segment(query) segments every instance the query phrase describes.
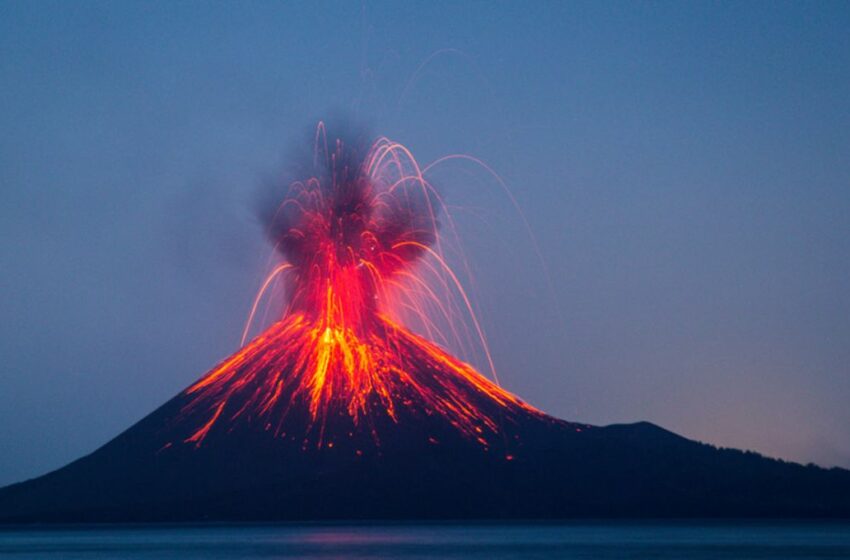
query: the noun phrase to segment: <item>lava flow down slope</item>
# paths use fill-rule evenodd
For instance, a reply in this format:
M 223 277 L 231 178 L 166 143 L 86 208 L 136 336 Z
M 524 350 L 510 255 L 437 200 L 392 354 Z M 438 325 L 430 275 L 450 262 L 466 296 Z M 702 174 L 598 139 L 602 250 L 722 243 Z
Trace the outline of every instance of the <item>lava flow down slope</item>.
M 449 265 L 439 225 L 453 230 L 442 201 L 407 148 L 388 139 L 334 138 L 320 124 L 302 178 L 287 185 L 263 219 L 278 259 L 253 302 L 241 348 L 163 406 L 93 453 L 45 476 L 0 489 L 0 522 L 109 522 L 234 520 L 549 518 L 580 516 L 850 516 L 850 471 L 802 466 L 694 442 L 647 423 L 598 427 L 559 420 L 531 407 L 446 349 L 475 347 L 496 377 L 484 335 L 460 280 Z M 246 343 L 261 307 L 280 293 L 286 294 L 278 319 Z

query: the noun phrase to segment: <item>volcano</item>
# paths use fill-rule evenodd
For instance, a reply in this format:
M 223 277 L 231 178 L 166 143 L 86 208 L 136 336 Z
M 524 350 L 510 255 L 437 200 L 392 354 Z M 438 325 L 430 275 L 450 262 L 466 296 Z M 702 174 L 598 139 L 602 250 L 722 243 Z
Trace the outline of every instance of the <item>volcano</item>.
M 259 306 L 278 287 L 288 294 L 279 319 L 167 403 L 93 453 L 45 476 L 0 489 L 0 522 L 46 522 L 249 521 L 341 519 L 548 519 L 581 516 L 825 516 L 850 516 L 850 471 L 792 464 L 694 442 L 647 423 L 599 427 L 556 419 L 523 402 L 446 349 L 478 341 L 495 377 L 485 339 L 457 274 L 449 266 L 439 220 L 445 206 L 407 149 L 385 138 L 367 142 L 328 137 L 320 124 L 304 178 L 288 183 L 264 220 L 270 238 L 282 262 L 274 266 L 255 299 L 243 339 L 247 338 Z

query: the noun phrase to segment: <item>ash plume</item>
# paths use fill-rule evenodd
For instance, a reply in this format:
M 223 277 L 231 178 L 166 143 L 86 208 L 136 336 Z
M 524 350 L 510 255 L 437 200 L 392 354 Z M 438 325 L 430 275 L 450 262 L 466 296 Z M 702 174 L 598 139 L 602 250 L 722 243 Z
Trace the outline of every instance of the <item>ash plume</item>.
M 339 124 L 332 129 L 321 124 L 291 165 L 293 179 L 278 186 L 266 200 L 260 217 L 271 243 L 295 271 L 290 292 L 294 301 L 306 290 L 342 269 L 358 269 L 361 283 L 367 292 L 375 292 L 375 281 L 382 281 L 410 265 L 435 243 L 438 233 L 438 205 L 431 186 L 425 181 L 415 162 L 403 148 L 385 138 L 373 136 L 365 127 Z

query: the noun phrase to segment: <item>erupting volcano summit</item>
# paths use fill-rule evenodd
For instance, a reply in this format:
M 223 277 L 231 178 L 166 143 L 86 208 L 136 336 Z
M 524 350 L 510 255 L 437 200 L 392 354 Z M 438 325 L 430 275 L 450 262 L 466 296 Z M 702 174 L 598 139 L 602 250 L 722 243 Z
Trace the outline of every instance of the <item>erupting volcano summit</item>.
M 599 427 L 562 421 L 536 410 L 446 350 L 476 348 L 496 378 L 484 335 L 459 277 L 449 265 L 437 217 L 450 232 L 454 229 L 441 199 L 409 151 L 394 141 L 331 136 L 319 125 L 302 177 L 284 188 L 264 219 L 278 259 L 254 300 L 240 349 L 153 413 L 92 454 L 37 479 L 0 489 L 0 522 L 39 522 L 469 518 L 550 518 L 578 516 L 850 516 L 850 471 L 801 466 L 693 442 L 647 423 Z M 280 292 L 287 295 L 279 318 L 245 345 L 261 307 Z
M 463 288 L 441 253 L 437 216 L 442 203 L 408 149 L 383 137 L 372 143 L 328 137 L 320 124 L 313 152 L 313 174 L 288 186 L 281 202 L 267 221 L 270 238 L 285 261 L 274 268 L 257 297 L 246 331 L 268 286 L 283 275 L 289 300 L 282 319 L 187 390 L 191 401 L 185 408 L 186 416 L 210 418 L 174 444 L 194 443 L 198 447 L 212 430 L 235 431 L 243 424 L 259 427 L 275 438 L 288 438 L 307 447 L 343 445 L 365 433 L 373 446 L 381 446 L 380 424 L 415 423 L 434 416 L 486 448 L 499 437 L 499 425 L 510 417 L 540 414 L 433 343 L 403 327 L 405 315 L 424 325 L 427 333 L 445 340 L 460 336 L 456 324 L 461 322 L 450 300 L 451 293 L 458 293 L 483 345 L 484 339 Z M 455 326 L 454 332 L 444 333 L 439 324 Z

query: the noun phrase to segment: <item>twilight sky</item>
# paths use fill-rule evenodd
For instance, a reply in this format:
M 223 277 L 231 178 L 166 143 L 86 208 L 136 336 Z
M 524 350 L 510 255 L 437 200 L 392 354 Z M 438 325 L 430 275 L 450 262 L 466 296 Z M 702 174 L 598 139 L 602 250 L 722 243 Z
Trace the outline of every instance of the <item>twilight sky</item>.
M 531 403 L 558 417 L 601 424 L 649 420 L 691 438 L 789 459 L 850 467 L 850 35 L 850 6 L 846 3 L 389 3 L 68 3 L 0 2 L 0 485 L 42 474 L 98 447 L 171 397 L 236 348 L 245 319 L 269 253 L 254 213 L 258 190 L 281 171 L 294 142 L 319 119 L 344 113 L 409 146 L 422 163 L 450 153 L 468 153 L 489 162 L 507 181 L 536 235 L 551 282 L 509 200 L 489 176 L 469 164 L 447 164 L 433 178 L 453 208 L 475 276 L 474 290 L 502 383 Z

